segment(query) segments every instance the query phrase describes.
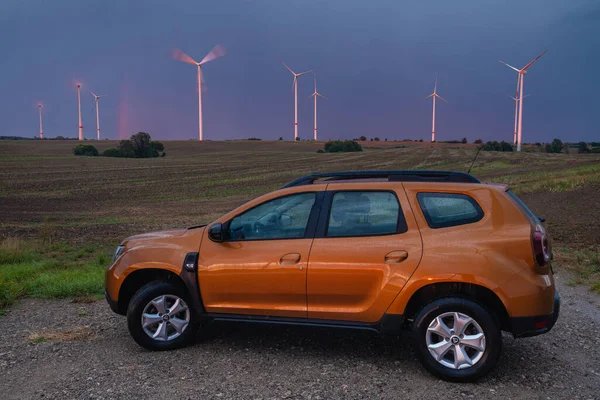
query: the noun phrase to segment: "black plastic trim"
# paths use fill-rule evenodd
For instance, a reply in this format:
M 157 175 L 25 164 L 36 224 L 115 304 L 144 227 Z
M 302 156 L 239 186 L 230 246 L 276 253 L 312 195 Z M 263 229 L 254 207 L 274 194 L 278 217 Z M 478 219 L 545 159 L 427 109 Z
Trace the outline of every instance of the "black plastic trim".
M 557 290 L 554 297 L 554 306 L 553 313 L 544 316 L 522 317 L 514 317 L 510 319 L 513 337 L 517 338 L 521 338 L 535 336 L 549 332 L 553 327 L 558 319 L 560 312 L 560 297 Z M 542 328 L 535 329 L 536 324 L 544 321 L 548 321 L 546 325 Z
M 193 304 L 193 308 L 196 313 L 200 314 L 204 312 L 204 309 L 200 293 L 200 289 L 198 280 L 197 269 L 199 254 L 198 252 L 190 252 L 185 257 L 182 269 L 179 275 L 185 285 L 191 300 Z
M 252 315 L 217 313 L 205 313 L 201 317 L 211 320 L 217 321 L 257 323 L 299 326 L 322 327 L 331 328 L 352 329 L 372 331 L 377 333 L 395 335 L 400 334 L 404 321 L 404 316 L 400 314 L 385 314 L 379 321 L 372 323 L 318 319 L 310 318 L 276 317 L 272 316 Z
M 118 301 L 113 300 L 110 296 L 108 292 L 108 291 L 105 290 L 105 298 L 111 309 L 114 312 L 121 315 L 126 315 L 126 313 L 124 313 L 119 310 Z
M 417 182 L 444 182 L 467 183 L 480 183 L 480 181 L 472 175 L 467 173 L 454 171 L 416 170 L 402 170 L 372 171 L 351 171 L 329 172 L 322 173 L 320 172 L 313 172 L 312 174 L 298 178 L 282 187 L 282 189 L 292 187 L 312 184 L 319 179 L 327 179 L 326 182 L 330 182 L 344 180 L 378 178 L 386 178 L 390 181 Z

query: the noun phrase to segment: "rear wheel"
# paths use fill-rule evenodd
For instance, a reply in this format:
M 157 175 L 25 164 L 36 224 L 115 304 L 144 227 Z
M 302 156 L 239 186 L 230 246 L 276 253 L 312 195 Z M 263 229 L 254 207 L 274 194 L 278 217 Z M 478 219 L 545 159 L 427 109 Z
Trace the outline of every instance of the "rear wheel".
M 148 284 L 139 289 L 130 301 L 127 314 L 129 332 L 135 341 L 141 346 L 150 350 L 169 350 L 183 347 L 193 342 L 198 324 L 196 314 L 192 308 L 186 291 L 179 287 L 169 283 L 156 281 Z
M 444 298 L 435 301 L 424 307 L 417 315 L 413 324 L 413 331 L 417 355 L 426 369 L 433 374 L 447 381 L 465 382 L 477 380 L 489 372 L 497 363 L 501 350 L 501 332 L 492 314 L 481 306 L 471 301 L 460 298 Z

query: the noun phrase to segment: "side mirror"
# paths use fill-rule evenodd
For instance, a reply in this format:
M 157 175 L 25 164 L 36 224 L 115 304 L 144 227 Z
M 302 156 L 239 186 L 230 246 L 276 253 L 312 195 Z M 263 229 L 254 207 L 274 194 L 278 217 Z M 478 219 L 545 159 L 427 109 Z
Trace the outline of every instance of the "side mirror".
M 224 240 L 224 235 L 222 223 L 216 223 L 214 224 L 208 228 L 208 236 L 212 241 L 217 242 L 223 242 Z

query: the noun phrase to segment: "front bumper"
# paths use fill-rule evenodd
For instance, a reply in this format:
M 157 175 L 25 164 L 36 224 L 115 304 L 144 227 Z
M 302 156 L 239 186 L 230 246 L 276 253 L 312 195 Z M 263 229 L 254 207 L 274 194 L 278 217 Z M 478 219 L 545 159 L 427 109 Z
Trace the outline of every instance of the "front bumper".
M 519 338 L 535 336 L 549 332 L 555 324 L 559 316 L 560 308 L 560 297 L 558 291 L 555 291 L 554 300 L 554 306 L 553 313 L 544 316 L 524 317 L 514 317 L 510 319 L 512 328 L 512 333 L 515 338 Z
M 110 307 L 113 312 L 120 314 L 122 314 L 122 312 L 119 312 L 118 302 L 112 299 L 109 294 L 108 291 L 105 290 L 105 296 L 106 300 Z

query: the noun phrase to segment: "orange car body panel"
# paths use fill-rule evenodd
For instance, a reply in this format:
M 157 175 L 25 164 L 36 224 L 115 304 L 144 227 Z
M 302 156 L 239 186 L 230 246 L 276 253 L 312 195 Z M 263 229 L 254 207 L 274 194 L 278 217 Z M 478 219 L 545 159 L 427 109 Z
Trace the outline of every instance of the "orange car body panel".
M 314 239 L 309 259 L 307 291 L 308 305 L 308 318 L 314 318 L 368 322 L 375 322 L 379 320 L 402 289 L 421 261 L 422 246 L 421 239 L 416 222 L 410 211 L 410 206 L 401 184 L 385 182 L 375 183 L 340 183 L 328 185 L 327 191 L 375 190 L 390 191 L 396 194 L 400 204 L 400 210 L 404 213 L 408 228 L 407 232 L 385 235 L 350 237 L 327 237 Z M 386 260 L 386 256 L 394 252 L 405 252 L 409 255 L 405 260 L 392 259 Z
M 118 300 L 121 286 L 127 277 L 135 271 L 145 269 L 160 269 L 179 274 L 182 268 L 183 260 L 188 252 L 198 251 L 205 227 L 194 229 L 179 229 L 155 232 L 133 236 L 125 239 L 122 243 L 127 249 L 113 264 L 106 272 L 106 289 L 111 298 Z
M 313 239 L 257 240 L 223 242 L 219 243 L 211 241 L 206 231 L 198 262 L 198 275 L 204 308 L 209 312 L 241 314 L 266 315 L 285 317 L 307 317 L 306 286 L 308 259 Z M 284 195 L 324 191 L 327 185 L 311 185 L 276 191 L 253 200 L 230 212 L 215 222 L 225 222 L 247 210 L 267 201 Z

